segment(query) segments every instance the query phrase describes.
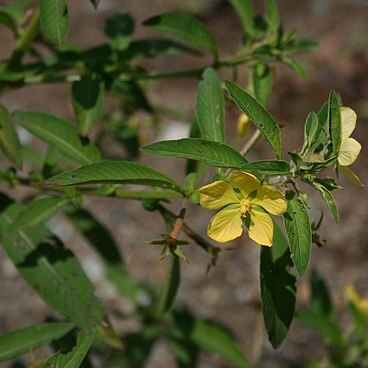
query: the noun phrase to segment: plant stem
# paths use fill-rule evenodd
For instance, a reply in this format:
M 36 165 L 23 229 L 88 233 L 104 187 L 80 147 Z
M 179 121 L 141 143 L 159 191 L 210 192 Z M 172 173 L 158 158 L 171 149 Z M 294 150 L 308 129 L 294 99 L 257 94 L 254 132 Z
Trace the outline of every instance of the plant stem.
M 257 129 L 253 134 L 250 139 L 249 139 L 239 153 L 243 156 L 251 150 L 261 137 L 261 133 L 260 130 Z

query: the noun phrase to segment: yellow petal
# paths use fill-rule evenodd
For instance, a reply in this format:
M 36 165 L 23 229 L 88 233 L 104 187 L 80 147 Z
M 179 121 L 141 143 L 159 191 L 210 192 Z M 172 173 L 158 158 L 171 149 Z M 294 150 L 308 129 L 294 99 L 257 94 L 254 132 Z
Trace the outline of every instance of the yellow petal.
M 212 210 L 218 209 L 234 203 L 239 203 L 239 200 L 231 185 L 221 180 L 215 182 L 202 187 L 199 190 L 200 201 L 200 205 L 205 208 Z
M 361 297 L 357 292 L 354 286 L 352 285 L 348 285 L 345 289 L 344 294 L 345 298 L 347 301 L 355 306 L 365 318 L 368 318 L 368 299 L 364 298 Z
M 239 206 L 236 206 L 236 208 L 230 209 L 224 209 L 220 211 L 214 216 L 209 224 L 207 231 L 209 237 L 216 241 L 221 243 L 230 241 L 242 235 L 243 227 Z
M 365 185 L 357 175 L 351 170 L 348 167 L 344 166 L 340 166 L 339 168 L 344 175 L 352 182 L 357 185 L 361 187 L 365 187 Z
M 342 140 L 343 140 L 349 137 L 352 133 L 355 128 L 356 124 L 357 116 L 355 112 L 350 108 L 346 107 L 342 107 L 340 110 L 341 114 L 341 134 Z
M 239 117 L 237 123 L 237 131 L 239 135 L 239 136 L 244 137 L 249 131 L 252 125 L 250 120 L 246 114 L 242 113 Z
M 236 170 L 236 171 L 231 172 L 230 176 L 230 180 L 231 184 L 235 184 L 239 189 L 241 192 L 242 196 L 246 199 L 250 193 L 256 190 L 260 187 L 260 183 L 258 179 L 253 175 L 252 174 Z
M 338 161 L 341 166 L 348 166 L 352 164 L 357 158 L 360 152 L 361 148 L 361 146 L 359 142 L 352 138 L 348 138 L 343 140 L 342 140 L 338 157 Z
M 260 206 L 270 213 L 274 215 L 281 215 L 286 212 L 287 208 L 287 202 L 285 198 L 283 193 L 277 189 L 273 187 L 268 185 L 264 185 L 258 189 L 257 194 L 255 198 L 251 200 L 251 204 L 255 204 Z
M 271 218 L 268 214 L 252 210 L 251 209 L 250 214 L 249 237 L 257 243 L 261 245 L 268 246 L 272 246 L 273 240 L 273 223 Z

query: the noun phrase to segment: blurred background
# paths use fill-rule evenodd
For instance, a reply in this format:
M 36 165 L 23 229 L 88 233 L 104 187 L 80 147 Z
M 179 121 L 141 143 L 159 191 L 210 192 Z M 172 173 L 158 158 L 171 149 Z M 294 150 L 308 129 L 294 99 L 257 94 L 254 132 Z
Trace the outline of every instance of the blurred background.
M 309 79 L 304 81 L 283 65 L 276 65 L 277 76 L 269 109 L 281 126 L 285 152 L 301 147 L 304 121 L 309 111 L 317 111 L 333 88 L 342 95 L 344 105 L 352 108 L 358 113 L 358 123 L 353 135 L 363 146 L 360 156 L 352 168 L 364 182 L 368 184 L 368 160 L 366 142 L 368 129 L 368 0 L 278 0 L 281 17 L 286 30 L 297 28 L 300 34 L 316 40 L 320 46 L 314 51 L 299 58 L 307 69 Z M 312 356 L 318 358 L 324 350 L 319 335 L 294 320 L 288 336 L 279 351 L 273 350 L 267 340 L 259 304 L 259 247 L 243 236 L 233 244 L 236 250 L 222 253 L 215 268 L 206 276 L 207 257 L 199 247 L 191 246 L 186 249 L 191 264 L 183 264 L 179 297 L 201 316 L 220 320 L 233 331 L 249 357 L 264 367 L 280 367 L 285 363 L 303 365 Z M 362 294 L 368 297 L 368 197 L 366 191 L 341 178 L 340 182 L 344 190 L 334 194 L 340 209 L 340 224 L 335 223 L 316 192 L 311 195 L 312 213 L 317 219 L 323 210 L 325 214 L 320 232 L 327 245 L 321 248 L 314 247 L 311 265 L 323 275 L 329 285 L 342 325 L 346 322 L 347 315 L 342 293 L 346 285 L 353 283 Z M 235 51 L 241 39 L 240 28 L 236 16 L 226 0 L 102 0 L 96 12 L 87 1 L 69 1 L 71 27 L 68 42 L 85 47 L 104 43 L 103 22 L 117 11 L 129 12 L 136 20 L 135 38 L 148 36 L 161 37 L 158 33 L 141 26 L 142 21 L 160 12 L 174 10 L 194 13 L 204 21 L 214 34 L 219 43 L 222 56 Z M 159 282 L 165 277 L 166 261 L 159 262 L 159 249 L 147 245 L 145 241 L 158 238 L 165 230 L 164 224 L 153 214 L 142 211 L 138 202 L 90 199 L 85 204 L 112 232 L 133 275 L 140 280 Z M 19 277 L 11 263 L 0 249 L 0 333 L 21 327 L 49 316 L 49 309 Z M 160 139 L 185 137 L 193 115 L 197 80 L 193 78 L 154 82 L 150 87 L 148 95 L 153 105 L 166 106 L 177 112 L 176 116 L 161 123 L 154 133 L 146 137 L 147 142 Z M 0 95 L 0 103 L 11 109 L 25 108 L 43 111 L 71 119 L 73 115 L 69 100 L 70 85 L 60 85 L 28 87 Z M 98 259 L 61 216 L 50 220 L 50 226 L 79 257 L 86 271 L 96 285 L 96 292 L 110 309 L 128 312 L 131 307 L 124 298 L 118 298 L 104 279 Z M 185 56 L 164 58 L 145 63 L 151 70 L 178 69 L 207 64 L 209 58 L 205 55 L 197 58 Z M 180 165 L 177 160 L 155 159 L 142 155 L 141 161 L 159 169 L 179 180 L 183 179 L 184 160 Z M 169 349 L 163 342 L 156 347 L 150 357 L 147 368 L 176 367 Z M 199 208 L 189 207 L 188 221 L 200 233 L 205 233 L 211 214 Z M 297 308 L 307 307 L 310 292 L 307 274 L 298 284 Z M 7 58 L 12 50 L 12 35 L 4 28 L 0 28 L 0 59 Z M 219 358 L 204 355 L 200 366 L 220 368 L 230 367 Z M 269 152 L 267 146 L 259 142 L 255 147 L 252 159 L 266 159 Z M 236 111 L 228 114 L 227 128 L 230 133 L 236 129 Z M 256 1 L 257 8 L 262 9 L 262 1 Z

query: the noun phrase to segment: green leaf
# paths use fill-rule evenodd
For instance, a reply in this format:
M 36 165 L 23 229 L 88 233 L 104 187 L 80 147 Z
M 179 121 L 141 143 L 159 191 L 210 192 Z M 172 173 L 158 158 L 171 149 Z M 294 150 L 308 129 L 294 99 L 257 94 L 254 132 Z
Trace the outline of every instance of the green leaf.
M 309 216 L 302 200 L 295 196 L 293 192 L 290 191 L 285 194 L 288 201 L 288 207 L 287 211 L 284 215 L 285 228 L 289 239 L 293 262 L 300 276 L 302 276 L 305 272 L 309 263 L 311 253 L 312 239 L 312 234 Z
M 265 324 L 269 340 L 276 350 L 282 343 L 286 336 L 293 318 L 296 296 L 296 278 L 289 271 L 292 264 L 288 244 L 283 234 L 278 225 L 274 221 L 274 234 L 272 247 L 261 246 L 261 253 L 260 274 L 261 282 L 261 293 L 262 307 Z
M 327 286 L 320 274 L 314 270 L 311 275 L 310 280 L 310 284 L 312 292 L 311 301 L 311 306 L 314 313 L 318 314 L 323 315 L 328 318 L 335 318 L 335 312 Z
M 18 26 L 17 21 L 13 16 L 8 10 L 6 6 L 2 6 L 1 8 L 0 6 L 0 24 L 4 25 L 6 27 L 10 30 L 11 30 L 14 36 L 17 37 L 19 32 L 18 31 Z
M 198 51 L 190 47 L 180 43 L 171 40 L 159 39 L 145 39 L 143 40 L 138 40 L 130 42 L 129 48 L 125 51 L 125 55 L 127 59 L 131 60 L 145 58 L 151 58 L 168 56 L 172 56 L 184 53 L 198 54 Z
M 77 334 L 77 340 L 76 345 L 73 350 L 65 354 L 59 352 L 55 354 L 49 358 L 46 364 L 46 368 L 79 368 L 86 356 L 95 338 L 96 333 L 95 330 L 83 330 Z
M 139 291 L 141 290 L 129 274 L 128 270 L 120 253 L 118 247 L 110 233 L 90 212 L 85 209 L 77 209 L 73 207 L 67 209 L 66 213 L 69 219 L 72 223 L 82 234 L 89 242 L 101 257 L 104 264 L 107 277 L 113 284 L 119 292 L 133 300 L 136 300 Z
M 308 76 L 305 70 L 301 64 L 294 58 L 290 56 L 283 55 L 282 57 L 282 61 L 287 65 L 298 75 L 305 80 L 309 79 L 308 78 Z
M 80 81 L 73 82 L 72 89 L 72 104 L 77 120 L 78 131 L 81 136 L 87 136 L 91 131 L 96 122 L 103 102 L 104 94 L 104 83 L 99 77 L 93 76 L 83 76 Z
M 90 144 L 84 145 L 78 136 L 76 128 L 66 121 L 48 114 L 26 110 L 18 110 L 14 112 L 13 116 L 16 122 L 33 135 L 46 142 L 52 144 L 62 153 L 71 160 L 81 164 L 88 164 L 100 160 L 100 154 L 96 147 Z
M 277 32 L 280 26 L 280 19 L 276 0 L 265 0 L 265 19 L 268 25 L 268 33 L 271 37 L 272 35 L 277 36 L 276 32 Z
M 203 74 L 203 80 L 199 83 L 197 92 L 196 103 L 196 117 L 199 128 L 200 129 L 202 138 L 223 143 L 225 142 L 224 124 L 225 120 L 224 97 L 220 81 L 215 71 L 211 68 L 207 68 Z
M 112 48 L 120 51 L 127 49 L 130 43 L 132 35 L 134 31 L 135 25 L 134 19 L 128 14 L 124 13 L 117 13 L 110 18 L 106 21 L 104 30 L 107 37 Z
M 155 155 L 171 157 L 175 157 L 191 159 L 200 161 L 210 166 L 219 167 L 240 168 L 249 162 L 231 147 L 225 144 L 198 138 L 185 138 L 177 140 L 161 141 L 141 148 L 143 152 Z
M 326 203 L 334 219 L 338 224 L 339 221 L 339 211 L 335 200 L 333 196 L 329 190 L 322 184 L 316 181 L 312 181 L 311 184 L 313 186 L 319 191 L 322 197 Z
M 13 124 L 9 117 L 8 111 L 4 107 L 0 106 L 0 147 L 8 159 L 13 163 L 19 168 L 21 168 L 23 159 L 22 160 L 22 155 L 20 151 L 21 149 L 21 145 L 17 133 Z
M 68 317 L 77 325 L 83 328 L 104 324 L 104 310 L 101 303 L 93 294 L 93 287 L 73 253 L 65 248 L 61 242 L 46 228 L 41 225 L 22 230 L 13 236 L 9 236 L 9 229 L 15 218 L 19 216 L 23 209 L 21 205 L 14 203 L 6 208 L 0 217 L 0 225 L 1 243 L 5 251 L 16 267 L 21 276 L 33 287 L 44 301 L 57 311 Z M 1 202 L 5 202 L 2 197 Z
M 217 53 L 218 51 L 216 42 L 212 34 L 202 22 L 193 17 L 186 14 L 173 12 L 168 12 L 151 18 L 143 22 L 143 25 L 148 26 L 156 30 L 167 33 L 172 34 L 193 46 L 204 48 L 208 48 L 217 58 Z
M 267 175 L 286 175 L 290 174 L 290 169 L 291 171 L 290 165 L 288 162 L 281 160 L 259 160 L 245 165 L 240 168 L 244 171 L 256 171 L 260 174 Z
M 27 205 L 14 220 L 10 228 L 9 232 L 12 234 L 22 229 L 39 225 L 55 215 L 68 203 L 69 199 L 65 198 L 57 197 L 48 197 L 36 200 Z
M 313 112 L 312 112 L 308 114 L 305 124 L 304 129 L 304 142 L 302 150 L 302 155 L 310 153 L 310 149 L 315 141 L 316 141 L 318 132 L 319 132 L 319 122 L 317 114 Z
M 340 99 L 338 95 L 335 91 L 331 91 L 329 98 L 328 107 L 328 113 L 329 129 L 331 140 L 332 147 L 330 156 L 338 156 L 339 151 L 341 142 L 341 124 Z
M 65 0 L 40 0 L 40 8 L 41 24 L 43 31 L 46 37 L 54 44 L 58 45 L 64 43 L 69 31 L 69 16 L 68 11 L 67 4 Z
M 265 107 L 267 104 L 272 90 L 274 79 L 274 72 L 270 67 L 263 63 L 257 63 L 253 69 L 253 83 L 255 96 L 257 100 L 261 102 Z
M 45 323 L 31 326 L 15 331 L 9 332 L 1 336 L 0 337 L 0 361 L 4 361 L 12 359 L 24 354 L 32 351 L 40 347 L 48 344 L 53 340 L 60 338 L 66 334 L 74 327 L 74 323 L 60 322 L 54 322 L 50 323 Z
M 254 33 L 254 21 L 255 11 L 251 0 L 229 0 L 232 5 L 234 8 L 240 20 L 245 36 L 252 36 Z
M 222 357 L 233 364 L 237 367 L 248 368 L 250 365 L 241 347 L 237 343 L 232 334 L 223 326 L 212 320 L 206 320 L 195 318 L 192 333 L 192 340 L 203 349 L 219 354 Z
M 180 261 L 179 256 L 173 255 L 171 258 L 171 264 L 162 289 L 158 306 L 158 314 L 162 315 L 170 310 L 174 303 L 176 298 L 177 293 L 180 283 Z
M 55 176 L 47 180 L 45 184 L 52 186 L 63 186 L 84 184 L 93 183 L 130 183 L 140 185 L 148 185 L 161 187 L 173 190 L 182 193 L 181 186 L 172 179 L 164 175 L 159 172 L 137 163 L 125 161 L 107 161 L 84 166 L 77 169 L 66 172 Z
M 277 159 L 281 159 L 282 154 L 281 137 L 280 129 L 272 116 L 259 102 L 237 85 L 226 80 L 225 84 L 231 96 L 241 111 L 244 112 L 260 131 L 263 136 L 270 145 Z

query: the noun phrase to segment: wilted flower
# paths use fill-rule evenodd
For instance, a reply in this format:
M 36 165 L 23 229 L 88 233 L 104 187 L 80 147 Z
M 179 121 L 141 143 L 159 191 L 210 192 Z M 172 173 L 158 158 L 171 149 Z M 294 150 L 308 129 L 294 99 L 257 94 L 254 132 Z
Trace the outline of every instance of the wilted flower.
M 272 246 L 273 240 L 273 223 L 271 218 L 266 212 L 275 215 L 282 215 L 287 209 L 287 202 L 282 192 L 275 188 L 269 185 L 262 185 L 254 175 L 240 171 L 233 171 L 229 176 L 229 183 L 222 180 L 217 181 L 200 188 L 199 192 L 200 196 L 200 203 L 202 207 L 212 210 L 221 209 L 212 219 L 208 227 L 208 236 L 219 242 L 228 242 L 242 235 L 243 227 L 243 223 L 248 227 L 249 237 L 256 242 L 262 245 L 268 246 Z

